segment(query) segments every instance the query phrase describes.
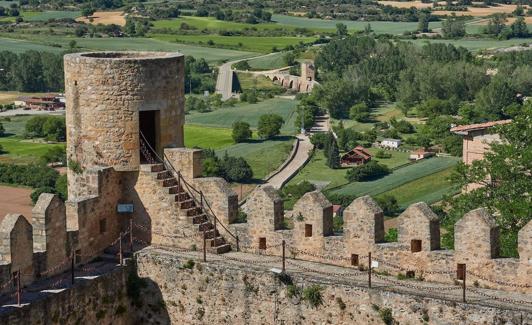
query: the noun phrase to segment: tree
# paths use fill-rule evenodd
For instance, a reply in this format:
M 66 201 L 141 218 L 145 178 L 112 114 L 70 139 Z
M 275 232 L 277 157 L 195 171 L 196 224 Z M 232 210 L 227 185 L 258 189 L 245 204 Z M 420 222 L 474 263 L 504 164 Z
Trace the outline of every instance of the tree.
M 242 61 L 240 61 L 234 64 L 234 68 L 238 70 L 241 70 L 246 71 L 251 69 L 251 66 L 250 66 L 248 61 L 246 60 Z
M 333 138 L 328 149 L 327 162 L 327 166 L 332 169 L 335 169 L 340 168 L 340 161 L 338 145 L 336 139 Z
M 508 81 L 501 77 L 495 77 L 490 84 L 482 89 L 477 96 L 476 105 L 476 109 L 479 115 L 489 119 L 495 119 L 506 118 L 507 116 L 504 110 L 506 107 L 517 101 L 515 92 L 510 85 Z
M 495 13 L 492 17 L 488 22 L 488 24 L 486 28 L 486 33 L 489 34 L 497 36 L 502 32 L 505 26 L 506 19 L 504 14 L 499 13 Z
M 376 198 L 376 201 L 383 211 L 384 215 L 389 216 L 394 216 L 400 211 L 398 203 L 396 198 L 392 195 L 385 194 L 381 196 Z
M 61 146 L 62 147 L 54 147 L 50 148 L 41 156 L 41 160 L 45 163 L 59 163 L 63 165 L 64 166 L 66 166 L 67 162 L 66 153 L 65 148 Z
M 0 121 L 0 137 L 3 137 L 5 134 L 5 129 L 2 123 Z
M 95 11 L 95 9 L 89 6 L 84 6 L 81 11 L 81 15 L 87 18 L 93 15 Z
M 512 32 L 512 36 L 514 37 L 521 38 L 525 38 L 529 36 L 530 34 L 527 27 L 524 17 L 520 16 L 511 24 L 510 28 Z
M 242 182 L 251 180 L 253 173 L 252 169 L 244 158 L 240 157 L 235 157 L 227 156 L 227 152 L 221 162 L 221 166 L 223 171 L 224 177 L 228 182 Z
M 354 167 L 347 171 L 346 175 L 346 179 L 350 181 L 350 182 L 359 181 L 363 182 L 372 180 L 380 178 L 390 173 L 390 172 L 387 166 L 378 163 L 372 160 L 367 163 L 363 165 Z
M 74 49 L 76 47 L 77 43 L 75 40 L 71 40 L 69 43 L 69 47 L 70 49 Z
M 427 12 L 420 12 L 418 20 L 418 25 L 417 30 L 423 33 L 425 33 L 429 32 L 430 12 L 426 13 Z
M 353 105 L 349 110 L 349 116 L 350 118 L 359 122 L 370 122 L 371 118 L 371 109 L 364 102 L 360 102 L 360 103 Z
M 442 30 L 445 38 L 457 38 L 465 36 L 466 32 L 465 27 L 465 23 L 463 19 L 456 17 L 453 12 L 453 15 L 447 19 L 442 23 Z
M 292 51 L 288 51 L 283 57 L 284 63 L 285 61 L 286 66 L 292 66 L 296 64 L 296 57 L 295 55 Z
M 337 28 L 336 34 L 341 37 L 349 35 L 348 34 L 348 30 L 346 25 L 342 23 L 337 23 L 336 26 L 336 30 Z
M 456 221 L 469 211 L 476 208 L 485 207 L 493 214 L 500 229 L 501 241 L 500 239 L 501 255 L 517 257 L 517 234 L 520 229 L 532 220 L 530 209 L 532 202 L 531 196 L 523 193 L 532 193 L 532 179 L 529 174 L 532 169 L 532 126 L 530 122 L 532 118 L 532 103 L 529 102 L 523 106 L 511 123 L 497 127 L 492 132 L 500 134 L 502 141 L 491 144 L 489 152 L 485 154 L 484 159 L 474 161 L 471 165 L 459 164 L 456 169 L 451 179 L 453 184 L 459 188 L 471 183 L 483 185 L 478 188 L 455 197 L 450 197 L 445 200 L 444 211 L 448 211 L 443 219 L 443 226 L 447 229 L 449 234 L 443 239 L 447 246 L 452 246 L 453 227 Z
M 232 137 L 234 142 L 237 143 L 243 142 L 248 139 L 252 137 L 252 131 L 251 131 L 249 123 L 247 123 L 242 121 L 238 121 L 234 123 L 233 122 L 232 131 Z
M 259 137 L 263 138 L 268 139 L 280 134 L 280 130 L 284 122 L 283 118 L 276 114 L 266 114 L 259 117 L 258 126 L 258 133 Z

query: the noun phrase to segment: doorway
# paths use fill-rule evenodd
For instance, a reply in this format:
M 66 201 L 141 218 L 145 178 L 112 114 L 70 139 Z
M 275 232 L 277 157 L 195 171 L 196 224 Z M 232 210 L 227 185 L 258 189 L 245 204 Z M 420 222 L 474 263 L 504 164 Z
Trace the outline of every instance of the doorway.
M 159 155 L 158 144 L 158 130 L 157 128 L 159 115 L 159 111 L 139 111 L 139 131 L 142 133 L 143 137 L 141 135 L 141 142 L 145 139 L 148 149 L 149 153 L 155 158 L 155 154 L 151 151 L 154 150 Z M 141 151 L 140 155 L 141 163 L 149 163 L 147 158 Z

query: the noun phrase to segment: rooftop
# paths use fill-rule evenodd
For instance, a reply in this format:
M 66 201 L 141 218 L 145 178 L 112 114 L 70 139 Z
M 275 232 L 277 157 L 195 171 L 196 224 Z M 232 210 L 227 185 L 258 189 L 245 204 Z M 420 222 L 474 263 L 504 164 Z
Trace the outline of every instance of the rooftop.
M 489 122 L 481 123 L 466 125 L 462 125 L 454 127 L 449 130 L 452 132 L 459 133 L 464 132 L 466 133 L 472 131 L 480 130 L 492 127 L 494 126 L 507 124 L 511 122 L 513 120 L 509 119 L 507 120 L 491 121 Z

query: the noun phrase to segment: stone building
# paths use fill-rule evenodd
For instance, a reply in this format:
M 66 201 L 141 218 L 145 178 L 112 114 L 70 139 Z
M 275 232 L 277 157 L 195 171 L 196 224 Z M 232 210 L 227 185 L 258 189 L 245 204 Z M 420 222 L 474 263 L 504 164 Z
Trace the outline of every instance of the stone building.
M 495 126 L 507 124 L 511 122 L 511 120 L 502 120 L 498 121 L 495 121 L 483 123 L 467 125 L 462 125 L 451 128 L 450 131 L 456 134 L 463 136 L 463 162 L 469 166 L 474 160 L 479 160 L 483 159 L 484 155 L 489 149 L 491 143 L 500 141 L 500 137 L 497 133 L 490 132 L 490 128 Z

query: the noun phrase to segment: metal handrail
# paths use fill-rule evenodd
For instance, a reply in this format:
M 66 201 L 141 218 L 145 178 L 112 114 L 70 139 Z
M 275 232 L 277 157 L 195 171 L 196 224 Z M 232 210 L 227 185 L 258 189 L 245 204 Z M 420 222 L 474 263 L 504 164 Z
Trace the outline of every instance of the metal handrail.
M 149 143 L 142 132 L 140 130 L 139 132 L 142 138 L 141 141 L 143 140 L 147 146 L 153 153 L 158 160 L 169 170 L 174 173 L 177 174 L 178 186 L 182 183 L 186 186 L 190 195 L 196 204 L 198 204 L 206 215 L 212 217 L 214 220 L 214 226 L 215 232 L 217 229 L 217 224 L 220 224 L 225 231 L 236 240 L 237 252 L 239 249 L 239 238 L 230 231 L 217 217 L 206 198 L 202 191 L 197 190 L 197 189 L 185 180 L 180 171 L 177 171 L 168 158 L 166 154 L 163 153 L 163 158 L 161 158 Z M 196 198 L 193 192 L 198 193 L 200 197 L 200 201 Z M 205 205 L 206 205 L 209 211 L 205 209 Z M 203 202 L 207 203 L 205 204 L 204 206 Z

